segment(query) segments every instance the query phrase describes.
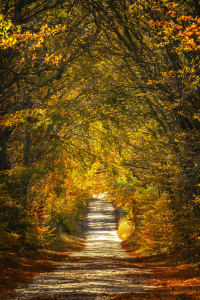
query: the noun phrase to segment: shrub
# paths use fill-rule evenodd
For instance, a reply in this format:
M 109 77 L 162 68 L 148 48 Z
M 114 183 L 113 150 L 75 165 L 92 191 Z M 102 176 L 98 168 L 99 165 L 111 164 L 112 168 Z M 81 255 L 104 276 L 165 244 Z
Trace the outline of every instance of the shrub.
M 130 237 L 134 232 L 134 225 L 129 222 L 126 218 L 127 217 L 124 217 L 119 220 L 118 229 L 118 233 L 121 238 L 126 239 Z
M 0 249 L 4 251 L 6 250 L 10 250 L 18 246 L 19 242 L 19 235 L 15 233 L 6 231 L 4 228 L 0 228 Z

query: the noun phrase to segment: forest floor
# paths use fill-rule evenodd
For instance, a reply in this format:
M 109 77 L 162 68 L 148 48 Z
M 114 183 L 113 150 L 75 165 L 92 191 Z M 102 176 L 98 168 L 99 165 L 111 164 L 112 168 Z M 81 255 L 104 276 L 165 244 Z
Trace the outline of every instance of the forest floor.
M 41 273 L 50 272 L 54 271 L 57 267 L 58 264 L 62 262 L 70 255 L 71 251 L 81 251 L 84 246 L 83 242 L 78 238 L 65 235 L 55 241 L 52 246 L 49 250 L 45 249 L 33 250 L 22 250 L 18 252 L 6 252 L 6 258 L 0 260 L 0 299 L 4 299 L 6 300 L 15 295 L 15 290 L 19 287 L 26 284 L 32 280 L 35 276 Z
M 183 260 L 179 253 L 146 256 L 141 254 L 137 255 L 124 241 L 122 249 L 116 231 L 115 222 L 111 204 L 103 202 L 100 200 L 92 200 L 89 208 L 88 221 L 86 233 L 86 243 L 81 243 L 76 240 L 66 243 L 59 242 L 56 251 L 43 250 L 24 252 L 20 254 L 8 253 L 7 258 L 1 261 L 0 266 L 1 271 L 0 276 L 0 299 L 35 299 L 39 300 L 56 299 L 68 299 L 72 300 L 83 299 L 114 299 L 118 300 L 133 299 L 141 299 L 145 300 L 162 299 L 171 300 L 186 299 L 193 300 L 200 299 L 200 277 L 199 266 L 197 263 L 189 264 Z M 18 293 L 18 297 L 14 294 L 19 286 Z

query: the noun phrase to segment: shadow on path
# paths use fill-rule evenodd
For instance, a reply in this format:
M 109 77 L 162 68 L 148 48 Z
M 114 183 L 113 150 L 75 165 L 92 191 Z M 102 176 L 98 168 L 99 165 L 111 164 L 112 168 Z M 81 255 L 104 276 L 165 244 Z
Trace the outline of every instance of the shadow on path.
M 121 248 L 121 241 L 117 235 L 115 219 L 112 203 L 99 199 L 90 201 L 88 210 L 87 221 L 85 249 L 80 252 L 74 252 L 64 263 L 60 264 L 58 269 L 52 272 L 44 273 L 34 278 L 33 282 L 18 289 L 18 296 L 12 299 L 32 299 L 33 297 L 47 295 L 62 295 L 69 299 L 104 299 L 98 297 L 103 294 L 108 295 L 130 293 L 143 293 L 156 287 L 149 283 L 153 280 L 147 277 L 151 270 L 144 269 L 133 263 L 133 259 Z M 148 281 L 149 285 L 143 283 Z M 105 299 L 110 299 L 107 295 Z

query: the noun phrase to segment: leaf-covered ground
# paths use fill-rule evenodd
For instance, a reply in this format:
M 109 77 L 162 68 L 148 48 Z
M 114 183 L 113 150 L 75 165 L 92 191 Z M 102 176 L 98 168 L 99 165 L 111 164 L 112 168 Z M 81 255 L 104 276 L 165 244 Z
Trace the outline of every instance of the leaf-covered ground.
M 11 252 L 6 253 L 6 258 L 0 260 L 0 299 L 8 299 L 15 294 L 15 289 L 31 281 L 34 276 L 40 273 L 53 271 L 57 268 L 57 264 L 65 260 L 70 254 L 69 250 L 73 250 L 80 251 L 84 246 L 83 242 L 82 245 L 77 238 L 66 238 L 55 241 L 52 247 L 55 251 L 49 250 L 39 250 L 35 251 L 31 250 L 26 250 L 15 253 Z
M 6 259 L 2 260 L 0 263 L 1 274 L 0 275 L 0 299 L 8 299 L 8 297 L 13 295 L 15 289 L 22 285 L 23 285 L 30 281 L 33 277 L 35 275 L 42 272 L 51 271 L 56 268 L 56 263 L 62 261 L 66 256 L 66 254 L 57 253 L 44 251 L 29 251 L 22 254 L 9 253 Z
M 112 276 L 112 285 L 115 286 L 115 280 L 119 279 L 117 276 L 129 277 L 131 282 L 131 277 L 136 277 L 140 280 L 144 279 L 144 274 L 139 272 L 135 273 L 131 271 L 136 265 L 142 270 L 147 269 L 151 269 L 151 271 L 146 279 L 148 282 L 142 281 L 142 283 L 150 286 L 154 285 L 158 288 L 147 291 L 124 294 L 112 294 L 101 293 L 97 295 L 83 295 L 74 291 L 73 299 L 113 299 L 117 300 L 140 299 L 147 300 L 160 299 L 169 300 L 188 299 L 193 300 L 200 299 L 200 279 L 199 263 L 188 264 L 186 260 L 183 260 L 180 254 L 176 253 L 156 255 L 146 256 L 146 254 L 136 254 L 131 247 L 127 246 L 123 241 L 123 247 L 131 257 L 125 265 L 121 259 L 119 272 L 128 265 L 130 267 L 130 272 L 126 269 L 125 273 Z M 17 254 L 13 253 L 7 253 L 7 258 L 1 261 L 0 266 L 2 271 L 0 274 L 0 299 L 7 299 L 14 294 L 14 289 L 31 281 L 35 275 L 44 272 L 51 272 L 57 268 L 57 264 L 65 260 L 72 264 L 70 271 L 81 263 L 81 255 L 88 249 L 81 244 L 77 243 L 75 239 L 71 244 L 58 241 L 55 247 L 56 252 L 44 250 L 22 252 Z M 69 295 L 59 295 L 60 291 L 57 295 L 47 296 L 40 296 L 33 298 L 38 300 L 57 299 L 71 299 Z M 65 250 L 69 249 L 69 245 L 72 249 L 84 249 L 79 256 L 71 257 L 70 252 L 64 253 Z M 113 264 L 113 258 L 106 257 L 108 264 Z M 92 277 L 92 267 L 89 271 L 88 283 Z M 101 271 L 107 274 L 107 264 Z M 96 255 L 94 258 L 89 256 L 87 260 L 97 260 Z M 99 209 L 95 211 L 99 216 Z M 101 277 L 106 279 L 106 276 Z M 153 279 L 155 281 L 149 281 Z M 92 231 L 97 232 L 93 229 Z M 91 219 L 96 219 L 96 217 Z M 98 228 L 97 223 L 95 223 Z
M 133 264 L 137 263 L 146 268 L 150 268 L 153 271 L 152 278 L 159 280 L 154 283 L 158 286 L 158 289 L 147 293 L 134 294 L 115 295 L 109 298 L 117 300 L 134 299 L 152 300 L 156 299 L 173 300 L 179 300 L 184 299 L 193 300 L 200 299 L 200 273 L 198 264 L 187 264 L 182 261 L 180 255 L 175 253 L 168 255 L 158 255 L 146 257 L 145 256 L 137 257 L 129 248 L 129 254 L 133 256 Z M 53 270 L 56 268 L 56 264 L 62 261 L 66 258 L 67 254 L 43 251 L 31 251 L 20 256 L 9 253 L 9 258 L 1 262 L 0 267 L 2 271 L 0 275 L 0 299 L 7 299 L 14 294 L 14 289 L 31 281 L 34 275 L 43 272 L 48 272 Z M 58 299 L 64 299 L 64 296 L 55 296 L 39 297 L 37 300 Z
M 164 254 L 147 256 L 145 255 L 138 255 L 128 246 L 123 242 L 123 247 L 133 258 L 133 263 L 138 263 L 142 266 L 146 268 L 150 268 L 152 271 L 152 275 L 149 276 L 157 280 L 150 284 L 154 284 L 159 288 L 157 289 L 145 294 L 116 296 L 113 298 L 117 300 L 124 299 L 122 300 L 129 299 L 152 299 L 150 300 L 157 299 L 175 300 L 182 299 L 189 299 L 193 300 L 200 299 L 200 264 L 196 263 L 190 264 L 185 260 L 182 257 L 179 253 Z
M 117 234 L 115 218 L 112 203 L 98 198 L 89 200 L 88 209 L 84 248 L 82 252 L 73 252 L 71 256 L 67 257 L 65 261 L 59 265 L 58 269 L 52 272 L 48 272 L 35 277 L 32 282 L 25 286 L 20 287 L 17 291 L 17 296 L 12 300 L 33 299 L 35 297 L 54 296 L 55 299 L 61 296 L 69 300 L 77 300 L 81 299 L 88 300 L 99 300 L 110 299 L 111 295 L 116 295 L 130 293 L 144 293 L 157 287 L 144 283 L 146 281 L 150 282 L 154 280 L 147 275 L 152 272 L 134 263 L 132 259 L 121 246 L 121 241 Z

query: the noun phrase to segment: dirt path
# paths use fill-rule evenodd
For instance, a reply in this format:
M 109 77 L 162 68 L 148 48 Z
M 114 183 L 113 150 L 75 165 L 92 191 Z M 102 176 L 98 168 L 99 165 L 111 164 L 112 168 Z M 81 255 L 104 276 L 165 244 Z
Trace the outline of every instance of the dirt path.
M 26 286 L 23 286 L 18 289 L 18 296 L 13 299 L 31 299 L 37 296 L 50 295 L 56 296 L 60 299 L 78 300 L 81 299 L 110 299 L 113 294 L 136 293 L 140 293 L 155 288 L 155 286 L 147 285 L 142 282 L 151 281 L 148 277 L 150 270 L 143 269 L 138 265 L 133 264 L 131 257 L 127 255 L 121 247 L 121 242 L 117 234 L 113 207 L 111 203 L 98 198 L 97 200 L 91 200 L 89 204 L 89 209 L 87 218 L 86 245 L 84 250 L 80 252 L 74 252 L 64 263 L 60 264 L 58 269 L 53 272 L 45 273 L 36 276 L 32 282 Z M 62 294 L 62 298 L 58 297 Z

